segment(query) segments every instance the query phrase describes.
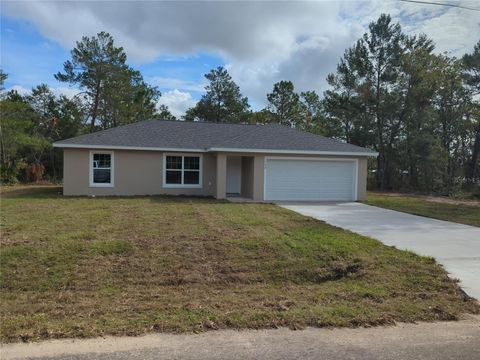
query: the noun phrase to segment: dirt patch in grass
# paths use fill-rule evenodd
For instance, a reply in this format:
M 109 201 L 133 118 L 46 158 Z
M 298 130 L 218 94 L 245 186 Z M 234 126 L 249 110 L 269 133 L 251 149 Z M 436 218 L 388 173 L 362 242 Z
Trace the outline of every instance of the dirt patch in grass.
M 148 332 L 193 332 L 224 328 L 250 328 L 323 326 L 367 326 L 406 321 L 458 319 L 463 313 L 479 313 L 479 304 L 466 296 L 458 286 L 434 260 L 383 245 L 379 242 L 269 204 L 235 204 L 206 199 L 162 197 L 114 198 L 64 198 L 58 194 L 58 188 L 29 187 L 2 193 L 1 219 L 2 233 L 0 287 L 1 340 L 5 342 L 71 337 L 87 337 L 103 335 L 136 335 Z
M 480 227 L 480 202 L 472 200 L 463 200 L 451 199 L 443 197 L 437 197 L 416 195 L 393 193 L 369 192 L 365 203 L 371 205 L 413 214 L 442 220 L 449 221 Z

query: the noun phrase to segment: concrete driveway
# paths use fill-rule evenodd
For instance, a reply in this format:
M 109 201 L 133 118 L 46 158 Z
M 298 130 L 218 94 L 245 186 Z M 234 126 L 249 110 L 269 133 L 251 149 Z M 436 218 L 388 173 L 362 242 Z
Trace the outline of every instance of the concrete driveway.
M 400 249 L 409 249 L 421 255 L 432 256 L 443 265 L 453 278 L 458 278 L 461 282 L 462 287 L 470 296 L 480 299 L 480 228 L 417 216 L 358 203 L 327 203 L 317 204 L 297 203 L 279 203 L 280 206 L 348 230 L 377 239 L 388 245 L 393 245 Z

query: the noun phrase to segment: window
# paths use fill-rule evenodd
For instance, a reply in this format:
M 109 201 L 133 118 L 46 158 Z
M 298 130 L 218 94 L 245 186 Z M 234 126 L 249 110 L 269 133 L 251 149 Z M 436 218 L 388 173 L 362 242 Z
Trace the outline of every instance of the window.
M 201 187 L 201 156 L 185 155 L 166 155 L 164 158 L 164 186 L 169 187 Z
M 113 187 L 113 152 L 93 151 L 90 154 L 90 186 L 95 187 Z

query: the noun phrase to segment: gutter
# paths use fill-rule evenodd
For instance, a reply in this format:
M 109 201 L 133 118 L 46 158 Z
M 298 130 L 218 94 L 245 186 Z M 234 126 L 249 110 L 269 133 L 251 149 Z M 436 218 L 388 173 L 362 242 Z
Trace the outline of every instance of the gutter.
M 94 149 L 103 150 L 123 150 L 146 151 L 180 152 L 200 153 L 217 152 L 244 153 L 284 154 L 294 154 L 317 155 L 348 156 L 359 156 L 374 157 L 378 156 L 378 152 L 360 152 L 322 151 L 298 150 L 286 150 L 264 149 L 253 149 L 231 148 L 212 147 L 205 149 L 172 148 L 150 147 L 119 146 L 111 145 L 91 145 L 71 144 L 53 143 L 53 147 L 60 148 Z

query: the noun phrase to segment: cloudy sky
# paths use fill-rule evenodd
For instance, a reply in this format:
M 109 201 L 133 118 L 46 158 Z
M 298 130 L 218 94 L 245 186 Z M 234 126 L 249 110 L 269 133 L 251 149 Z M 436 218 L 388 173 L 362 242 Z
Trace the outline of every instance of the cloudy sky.
M 480 12 L 450 7 L 408 3 L 397 0 L 374 0 L 370 1 L 321 1 L 299 2 L 187 1 L 168 2 L 150 1 L 87 1 L 79 2 L 1 1 L 1 67 L 9 76 L 6 87 L 26 91 L 37 84 L 46 83 L 58 93 L 73 95 L 77 90 L 55 80 L 53 74 L 60 71 L 72 48 L 83 35 L 93 35 L 103 30 L 113 34 L 117 44 L 125 48 L 130 65 L 140 70 L 148 82 L 159 87 L 163 94 L 160 102 L 169 106 L 174 114 L 180 115 L 201 97 L 205 83 L 203 75 L 213 67 L 224 65 L 250 101 L 254 110 L 265 106 L 266 96 L 275 82 L 285 79 L 292 80 L 297 90 L 314 90 L 321 92 L 326 89 L 325 76 L 334 70 L 345 49 L 353 44 L 365 31 L 366 27 L 382 13 L 388 13 L 399 22 L 407 33 L 425 33 L 437 43 L 436 51 L 458 56 L 472 51 L 474 45 L 480 38 Z M 451 3 L 480 9 L 480 1 L 450 1 Z

